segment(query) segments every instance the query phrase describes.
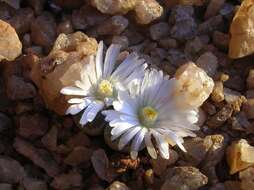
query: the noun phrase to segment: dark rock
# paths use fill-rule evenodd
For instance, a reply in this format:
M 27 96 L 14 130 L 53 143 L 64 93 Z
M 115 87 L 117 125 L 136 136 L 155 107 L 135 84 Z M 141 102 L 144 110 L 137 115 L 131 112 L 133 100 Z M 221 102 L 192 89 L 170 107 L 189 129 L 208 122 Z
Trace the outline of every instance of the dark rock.
M 28 3 L 34 10 L 37 15 L 41 13 L 43 9 L 46 2 L 46 0 L 26 0 Z
M 16 151 L 29 159 L 36 165 L 42 168 L 46 171 L 48 175 L 52 177 L 57 175 L 60 171 L 60 169 L 56 162 L 55 162 L 47 151 L 40 149 L 38 149 L 30 143 L 16 136 L 14 144 L 14 149 L 15 147 Z
M 33 98 L 36 94 L 36 90 L 34 86 L 31 83 L 25 82 L 23 78 L 16 76 L 13 75 L 9 77 L 8 78 L 6 82 L 6 87 L 7 95 L 10 99 L 15 100 L 21 100 L 29 98 Z
M 49 126 L 48 125 L 48 118 L 42 115 L 38 114 L 27 114 L 18 117 L 17 122 L 18 129 L 17 131 L 19 135 L 25 138 L 29 138 L 34 139 L 43 136 L 47 131 Z
M 57 146 L 57 142 L 58 130 L 56 126 L 52 126 L 48 133 L 41 139 L 42 142 L 47 149 L 52 151 L 56 150 Z
M 193 17 L 194 10 L 192 6 L 188 6 L 178 5 L 173 9 L 171 14 L 169 18 L 169 22 L 173 24 L 173 26 L 170 32 L 171 36 L 172 37 L 176 39 L 181 41 L 183 40 L 187 40 L 191 39 L 196 36 L 197 30 L 197 25 Z
M 0 185 L 0 189 L 3 190 L 12 190 L 12 185 L 10 184 L 1 183 Z
M 26 190 L 46 190 L 48 189 L 47 184 L 45 181 L 39 180 L 32 178 L 26 177 L 23 182 L 23 184 Z
M 81 187 L 82 185 L 82 176 L 78 172 L 72 171 L 66 174 L 62 174 L 58 176 L 56 176 L 51 184 L 51 186 L 57 189 L 65 190 L 68 189 L 74 189 L 76 187 Z
M 76 166 L 83 163 L 88 162 L 90 159 L 92 154 L 92 150 L 81 146 L 82 147 L 75 147 L 73 151 L 68 155 L 64 161 L 67 164 L 72 166 Z
M 21 35 L 30 31 L 30 27 L 31 23 L 34 19 L 34 17 L 33 10 L 29 8 L 23 8 L 19 9 L 18 10 L 15 15 L 15 16 L 11 18 L 8 22 L 13 26 L 18 34 Z
M 187 190 L 196 190 L 201 187 L 207 184 L 208 180 L 206 176 L 201 173 L 197 168 L 191 167 L 176 167 L 168 169 L 167 174 L 165 177 L 165 181 L 162 186 L 161 189 L 162 190 Z
M 225 106 L 218 112 L 213 116 L 208 119 L 206 123 L 209 127 L 216 128 L 221 126 L 232 116 L 233 110 L 232 106 L 228 105 Z
M 114 181 L 106 190 L 129 190 L 129 188 L 123 183 L 118 181 Z
M 106 20 L 102 23 L 97 26 L 96 31 L 98 35 L 118 35 L 122 33 L 128 26 L 129 22 L 127 21 L 129 20 L 122 16 L 114 16 Z
M 4 131 L 5 130 L 10 128 L 11 126 L 11 121 L 9 117 L 2 113 L 0 113 L 0 132 Z
M 115 176 L 113 175 L 115 175 L 111 167 L 110 167 L 108 158 L 104 150 L 103 149 L 99 149 L 99 150 L 94 151 L 91 158 L 91 161 L 95 171 L 97 174 L 99 178 L 108 182 L 112 182 Z
M 217 16 L 212 17 L 199 25 L 198 28 L 198 33 L 201 34 L 213 34 L 211 33 L 217 30 L 220 31 L 223 27 L 224 26 L 223 17 L 221 15 L 217 15 Z
M 24 169 L 20 164 L 20 163 L 13 159 L 9 157 L 1 156 L 0 159 L 0 178 L 1 182 L 13 184 L 20 183 L 23 179 L 25 175 L 25 173 Z
M 56 25 L 55 21 L 53 17 L 50 13 L 45 12 L 39 16 L 32 22 L 31 29 L 31 37 L 34 44 L 47 48 L 51 47 L 53 44 L 56 38 Z
M 153 40 L 158 40 L 164 37 L 169 36 L 170 29 L 168 24 L 164 22 L 161 22 L 157 23 L 153 25 L 150 26 L 150 35 Z

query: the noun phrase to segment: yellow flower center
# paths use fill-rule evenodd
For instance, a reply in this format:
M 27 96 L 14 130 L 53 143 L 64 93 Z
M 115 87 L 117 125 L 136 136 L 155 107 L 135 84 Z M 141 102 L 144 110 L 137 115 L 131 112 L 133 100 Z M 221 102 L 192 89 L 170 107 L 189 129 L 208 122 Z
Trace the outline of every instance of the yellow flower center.
M 98 93 L 100 96 L 107 97 L 111 97 L 113 94 L 113 85 L 107 80 L 102 80 L 98 86 Z
M 149 106 L 148 106 L 144 107 L 144 108 L 140 110 L 140 115 L 139 113 L 140 119 L 142 124 L 147 127 L 151 127 L 156 121 L 158 116 L 158 112 L 153 108 Z

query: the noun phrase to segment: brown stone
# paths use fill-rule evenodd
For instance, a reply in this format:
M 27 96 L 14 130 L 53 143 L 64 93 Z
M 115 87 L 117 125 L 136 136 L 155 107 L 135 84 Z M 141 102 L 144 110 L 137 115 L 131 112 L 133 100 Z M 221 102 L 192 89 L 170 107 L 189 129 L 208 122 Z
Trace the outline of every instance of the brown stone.
M 17 128 L 18 126 L 17 132 L 20 136 L 33 139 L 43 136 L 47 131 L 49 126 L 48 125 L 48 118 L 42 115 L 38 114 L 25 114 L 27 115 L 22 115 L 18 117 L 17 122 Z
M 79 147 L 75 147 L 73 151 L 68 155 L 64 161 L 67 164 L 72 166 L 76 166 L 83 163 L 88 162 L 90 159 L 92 154 L 92 150 L 81 146 Z
M 227 161 L 230 168 L 230 174 L 234 174 L 251 166 L 254 165 L 254 147 L 249 145 L 247 141 L 245 139 L 241 139 L 241 140 L 234 142 L 227 148 Z
M 154 20 L 158 19 L 162 14 L 163 12 L 163 7 L 155 0 L 139 0 L 136 5 L 135 7 L 136 19 L 138 23 L 143 24 L 148 24 Z
M 35 147 L 30 143 L 17 137 L 16 139 L 15 137 L 14 147 L 18 153 L 19 153 L 31 160 L 34 164 L 44 169 L 48 175 L 52 177 L 57 175 L 60 171 L 60 168 L 47 151 L 40 149 L 38 149 Z
M 81 187 L 82 185 L 82 175 L 77 172 L 73 171 L 70 171 L 70 172 L 66 174 L 62 174 L 58 176 L 56 176 L 51 184 L 51 186 L 55 188 L 56 189 L 66 190 L 69 189 L 74 189 L 76 187 Z
M 254 98 L 247 99 L 247 102 L 244 103 L 243 106 L 243 110 L 248 118 L 250 119 L 254 119 Z
M 197 189 L 207 184 L 209 182 L 208 181 L 207 177 L 200 172 L 197 168 L 191 167 L 176 167 L 168 169 L 167 174 L 165 177 L 165 179 L 166 179 L 161 188 L 161 190 L 185 190 L 183 189 L 193 190 Z
M 57 140 L 58 130 L 56 126 L 52 126 L 48 133 L 44 136 L 43 137 L 41 140 L 45 147 L 47 147 L 47 149 L 52 151 L 56 150 L 57 146 Z
M 198 107 L 202 105 L 204 101 L 208 98 L 212 91 L 214 86 L 214 83 L 212 79 L 207 75 L 205 71 L 198 67 L 197 67 L 194 63 L 190 62 L 182 66 L 176 71 L 175 76 L 177 82 L 176 89 L 173 96 L 179 104 L 181 106 L 187 105 L 193 107 Z
M 207 52 L 203 54 L 202 54 L 197 60 L 196 62 L 197 66 L 201 68 L 205 71 L 206 71 L 207 74 L 212 77 L 213 76 L 216 74 L 218 66 L 219 66 L 218 64 L 218 60 L 216 56 L 211 52 Z
M 224 84 L 220 81 L 216 81 L 215 84 L 213 91 L 211 95 L 211 99 L 215 102 L 218 103 L 224 100 L 223 85 Z
M 112 182 L 115 177 L 115 175 L 111 167 L 110 166 L 108 158 L 104 150 L 102 149 L 97 149 L 99 150 L 94 151 L 91 158 L 91 161 L 94 169 L 99 178 L 108 182 Z
M 75 81 L 80 79 L 80 72 L 83 68 L 83 64 L 88 63 L 89 59 L 88 55 L 96 53 L 97 43 L 94 38 L 90 38 L 81 32 L 77 32 L 72 34 L 67 35 L 63 34 L 59 35 L 51 52 L 48 56 L 42 59 L 40 63 L 34 64 L 31 73 L 31 77 L 33 81 L 39 89 L 39 93 L 40 93 L 49 109 L 53 110 L 62 116 L 65 112 L 69 105 L 66 101 L 66 97 L 60 94 L 60 90 L 64 87 L 69 86 L 74 86 Z
M 19 35 L 25 34 L 26 33 L 30 31 L 30 27 L 32 22 L 34 19 L 34 14 L 32 9 L 28 8 L 20 8 L 22 9 L 18 9 L 18 10 L 14 16 L 8 21 L 14 28 Z
M 103 13 L 115 15 L 116 14 L 125 14 L 130 10 L 134 9 L 135 5 L 136 5 L 137 0 L 116 0 L 112 1 L 102 0 L 91 0 L 91 4 L 99 10 L 99 11 Z
M 9 24 L 1 20 L 0 21 L 0 61 L 5 59 L 9 61 L 11 61 L 13 60 L 21 54 L 22 49 L 22 45 L 16 32 L 14 28 Z
M 17 77 L 19 76 L 11 75 L 13 76 L 9 76 L 6 81 L 6 86 L 7 96 L 12 100 L 21 100 L 31 98 L 33 98 L 36 94 L 37 93 L 35 88 L 32 83 L 27 82 L 21 77 Z
M 153 170 L 153 171 L 156 175 L 161 176 L 166 170 L 168 166 L 175 164 L 175 163 L 178 159 L 179 156 L 178 156 L 177 152 L 171 149 L 169 151 L 170 156 L 169 159 L 164 159 L 161 157 L 160 156 L 156 159 L 151 159 L 151 162 L 150 160 Z
M 123 183 L 118 181 L 114 181 L 106 190 L 129 190 L 129 188 Z
M 211 0 L 208 5 L 204 16 L 206 20 L 207 19 L 211 17 L 216 16 L 224 4 L 225 2 L 225 0 Z
M 251 0 L 244 0 L 241 5 L 239 9 L 237 11 L 231 23 L 230 30 L 231 37 L 229 45 L 229 57 L 232 58 L 238 58 L 253 54 L 254 50 L 254 38 L 253 34 L 248 31 L 253 31 L 254 29 L 253 27 L 254 13 L 252 10 L 254 6 L 254 2 Z
M 122 33 L 128 26 L 129 22 L 127 21 L 129 20 L 122 16 L 114 16 L 104 21 L 103 23 L 99 24 L 96 30 L 97 34 L 100 35 L 118 35 Z
M 10 183 L 10 184 L 14 184 L 22 182 L 23 178 L 25 177 L 25 173 L 24 169 L 19 162 L 11 158 L 3 156 L 1 156 L 0 159 L 0 174 L 1 182 Z
M 250 89 L 254 89 L 254 69 L 251 69 L 249 72 L 246 82 L 247 82 L 247 88 Z
M 53 17 L 50 13 L 46 12 L 45 12 L 39 16 L 32 22 L 31 27 L 31 37 L 34 44 L 47 48 L 50 48 L 53 44 L 56 37 L 56 25 L 55 21 Z

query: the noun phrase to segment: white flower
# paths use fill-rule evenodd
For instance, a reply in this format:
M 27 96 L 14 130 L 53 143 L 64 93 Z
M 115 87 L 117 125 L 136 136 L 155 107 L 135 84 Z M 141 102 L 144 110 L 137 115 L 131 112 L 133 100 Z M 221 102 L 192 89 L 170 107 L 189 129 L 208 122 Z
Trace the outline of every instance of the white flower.
M 157 158 L 156 150 L 154 146 L 154 142 L 159 151 L 160 155 L 164 158 L 169 159 L 169 144 L 173 146 L 176 144 L 184 151 L 183 142 L 183 137 L 190 136 L 194 137 L 195 135 L 192 131 L 200 129 L 195 124 L 198 119 L 198 113 L 196 108 L 190 109 L 182 109 L 176 105 L 172 96 L 172 90 L 175 83 L 175 79 L 168 80 L 168 76 L 163 76 L 162 71 L 151 70 L 146 72 L 143 80 L 136 83 L 132 83 L 130 86 L 129 92 L 119 92 L 118 97 L 113 103 L 114 110 L 106 110 L 102 112 L 105 116 L 105 119 L 112 128 L 111 133 L 111 137 L 112 141 L 120 137 L 118 147 L 120 150 L 129 143 L 131 143 L 130 152 L 132 159 L 136 159 L 139 150 L 144 144 L 152 158 Z M 154 138 L 155 141 L 151 140 Z
M 105 60 L 103 60 L 103 42 L 99 42 L 98 48 L 96 56 L 90 56 L 90 60 L 88 64 L 84 64 L 84 67 L 81 71 L 81 81 L 76 81 L 75 83 L 76 87 L 68 86 L 61 89 L 61 93 L 67 95 L 78 96 L 78 98 L 71 98 L 67 103 L 73 104 L 67 109 L 66 114 L 70 114 L 74 115 L 84 110 L 80 120 L 80 124 L 83 125 L 87 124 L 87 122 L 92 122 L 98 113 L 103 109 L 108 106 L 112 105 L 112 103 L 117 96 L 119 90 L 124 90 L 129 85 L 130 81 L 137 80 L 135 79 L 143 78 L 146 66 L 143 59 L 139 59 L 137 55 L 134 53 L 129 54 L 125 60 L 116 68 L 116 61 L 120 51 L 120 46 L 115 44 L 111 45 L 108 49 L 105 56 Z

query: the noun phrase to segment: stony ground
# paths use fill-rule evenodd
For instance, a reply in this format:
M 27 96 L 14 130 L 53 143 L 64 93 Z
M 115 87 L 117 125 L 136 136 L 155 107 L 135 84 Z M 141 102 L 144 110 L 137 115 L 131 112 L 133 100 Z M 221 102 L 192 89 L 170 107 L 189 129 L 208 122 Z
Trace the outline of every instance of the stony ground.
M 0 19 L 9 23 L 14 27 L 22 43 L 22 54 L 12 62 L 1 58 L 0 95 L 0 190 L 22 189 L 31 190 L 63 189 L 77 190 L 81 189 L 98 190 L 106 189 L 115 190 L 137 189 L 172 190 L 254 190 L 253 166 L 254 162 L 254 126 L 254 74 L 253 55 L 233 60 L 228 57 L 230 35 L 229 30 L 233 17 L 240 5 L 239 1 L 212 0 L 208 1 L 178 1 L 180 2 L 165 0 L 147 0 L 133 8 L 135 0 L 129 1 L 114 0 L 114 6 L 109 8 L 101 1 L 93 1 L 92 5 L 82 0 L 22 0 L 19 7 L 16 0 L 0 2 Z M 200 130 L 197 138 L 186 138 L 184 145 L 189 152 L 184 153 L 176 147 L 172 148 L 170 159 L 166 160 L 159 158 L 155 160 L 151 159 L 145 150 L 141 152 L 137 160 L 131 160 L 128 154 L 112 150 L 105 143 L 102 129 L 95 137 L 92 129 L 83 130 L 76 126 L 75 119 L 69 116 L 61 116 L 47 107 L 36 84 L 31 80 L 30 66 L 36 61 L 48 55 L 59 33 L 69 34 L 76 31 L 83 31 L 87 36 L 94 37 L 97 41 L 103 40 L 105 44 L 118 43 L 122 45 L 123 54 L 133 51 L 138 52 L 147 62 L 152 67 L 156 67 L 173 76 L 177 68 L 188 61 L 192 61 L 205 70 L 213 79 L 215 83 L 214 91 L 201 108 Z M 11 53 L 7 51 L 10 60 L 18 54 L 19 42 L 6 44 L 13 47 Z M 49 65 L 46 70 L 54 70 L 55 65 Z M 0 52 L 7 47 L 0 43 Z M 101 129 L 101 124 L 96 123 L 96 127 Z

